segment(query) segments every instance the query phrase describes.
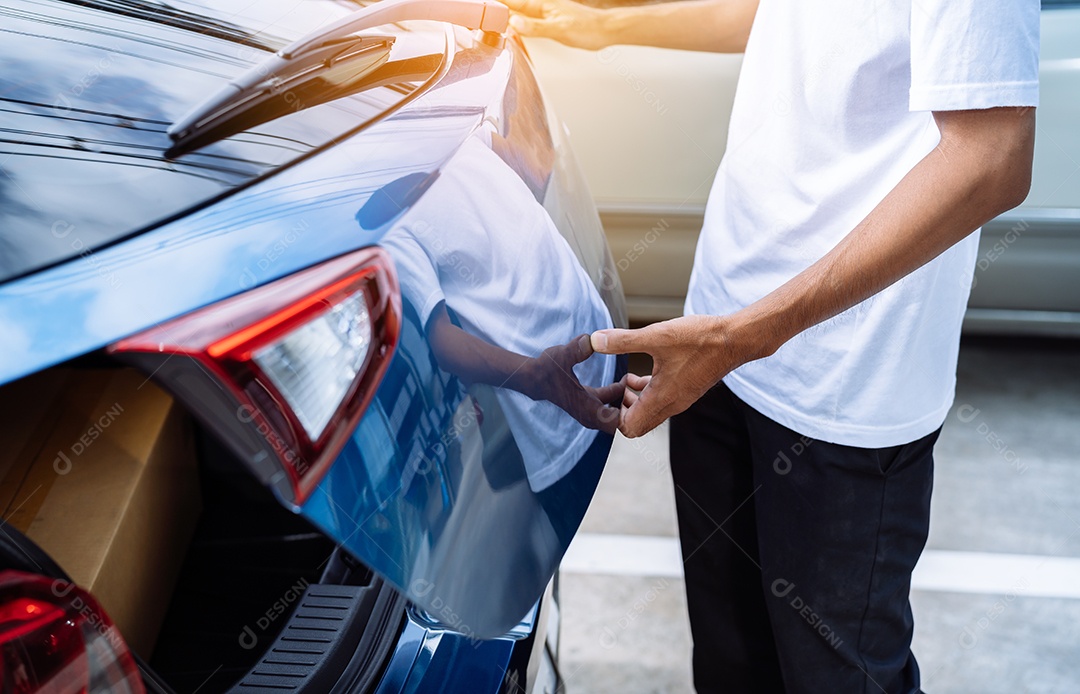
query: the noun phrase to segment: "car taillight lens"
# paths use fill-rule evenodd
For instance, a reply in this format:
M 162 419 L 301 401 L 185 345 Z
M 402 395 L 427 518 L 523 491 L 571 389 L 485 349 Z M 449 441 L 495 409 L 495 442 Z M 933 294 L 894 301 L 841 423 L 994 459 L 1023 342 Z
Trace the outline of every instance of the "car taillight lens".
M 45 693 L 56 694 L 144 694 L 141 676 L 129 650 L 115 627 L 93 597 L 81 589 L 65 581 L 8 570 L 0 573 L 0 691 L 13 694 Z
M 390 257 L 379 248 L 369 248 L 340 257 L 180 317 L 113 344 L 108 351 L 138 363 L 188 404 L 188 408 L 214 429 L 256 468 L 267 458 L 275 458 L 277 474 L 261 475 L 296 506 L 306 499 L 355 429 L 389 362 L 399 334 L 400 296 Z M 244 443 L 254 430 L 261 443 L 259 451 Z M 199 381 L 212 381 L 215 388 Z
M 319 438 L 365 364 L 371 344 L 372 331 L 365 293 L 360 289 L 319 317 L 254 352 L 253 359 L 284 397 L 312 441 Z

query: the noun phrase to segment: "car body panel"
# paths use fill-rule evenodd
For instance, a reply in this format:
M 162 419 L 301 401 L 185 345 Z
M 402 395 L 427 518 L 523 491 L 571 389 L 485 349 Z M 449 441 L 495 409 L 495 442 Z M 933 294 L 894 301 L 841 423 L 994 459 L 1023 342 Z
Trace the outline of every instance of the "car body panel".
M 439 691 L 448 694 L 494 694 L 511 691 L 525 691 L 537 694 L 556 694 L 558 675 L 553 671 L 545 673 L 541 662 L 547 655 L 546 610 L 541 607 L 551 605 L 549 589 L 542 601 L 517 625 L 507 634 L 497 638 L 481 640 L 444 627 L 415 610 L 409 610 L 397 645 L 374 694 L 402 694 L 406 692 Z M 516 671 L 515 662 L 523 651 L 528 651 L 528 672 Z
M 382 243 L 402 271 L 410 261 L 389 239 L 424 215 L 429 231 L 411 236 L 424 254 L 445 256 L 471 282 L 481 308 L 489 287 L 537 288 L 519 299 L 500 346 L 530 356 L 582 333 L 623 323 L 621 292 L 587 192 L 555 121 L 549 121 L 518 43 L 491 48 L 466 31 L 438 29 L 452 53 L 449 68 L 431 88 L 387 118 L 171 222 L 93 250 L 91 240 L 80 242 L 76 258 L 0 285 L 0 327 L 6 348 L 0 358 L 0 383 L 59 364 L 176 317 L 362 247 Z M 387 373 L 359 427 L 310 498 L 297 511 L 386 578 L 441 623 L 473 640 L 503 635 L 537 604 L 585 511 L 606 460 L 612 436 L 585 429 L 561 410 L 546 430 L 514 419 L 503 389 L 474 384 L 441 370 L 407 276 L 399 272 L 404 296 L 402 334 Z M 522 252 L 508 264 L 490 267 L 483 248 L 454 247 L 458 233 L 478 224 L 494 236 L 520 237 Z M 541 489 L 531 482 L 529 460 L 544 462 L 536 447 L 573 451 L 571 466 Z M 415 197 L 376 204 L 398 182 L 414 177 L 435 182 Z M 618 379 L 614 358 L 596 355 L 585 365 L 595 387 Z M 525 218 L 545 221 L 530 232 L 506 214 L 494 220 L 483 217 L 498 202 Z M 566 311 L 543 328 L 533 318 L 560 296 Z M 445 197 L 455 180 L 461 190 L 475 191 L 474 208 Z M 457 657 L 444 641 L 434 662 L 450 667 Z M 456 319 L 468 328 L 477 318 L 449 300 Z M 474 161 L 466 180 L 453 171 L 467 155 Z M 147 374 L 170 386 L 167 369 Z M 81 238 L 74 232 L 60 240 L 76 243 Z M 554 254 L 535 255 L 535 248 L 555 249 Z M 479 217 L 455 219 L 470 209 Z M 184 403 L 199 416 L 199 403 Z
M 565 269 L 577 265 L 573 249 L 540 204 L 562 183 L 553 172 L 556 153 L 523 147 L 514 138 L 533 114 L 514 112 L 529 105 L 520 101 L 507 111 L 505 99 L 484 114 L 485 129 L 475 132 L 442 168 L 419 201 L 391 221 L 381 244 L 392 253 L 399 271 L 404 307 L 399 345 L 383 383 L 346 449 L 300 512 L 380 572 L 443 623 L 468 636 L 492 637 L 504 633 L 536 604 L 587 507 L 612 440 L 610 435 L 588 432 L 562 412 L 546 433 L 547 445 L 527 435 L 546 415 L 528 406 L 528 423 L 521 420 L 520 397 L 442 370 L 428 333 L 431 286 L 409 286 L 437 274 L 448 307 L 466 330 L 513 352 L 530 355 L 612 322 L 609 314 L 565 307 L 553 322 L 542 321 L 537 302 L 556 302 L 577 279 L 582 293 L 598 294 L 593 279 Z M 488 66 L 473 61 L 470 81 L 487 68 L 486 79 L 497 85 L 512 79 L 509 51 Z M 617 379 L 612 358 L 595 355 L 584 366 L 594 363 L 599 385 Z M 573 450 L 573 466 L 549 485 L 545 480 L 565 450 Z M 450 86 L 444 94 L 437 88 L 416 103 L 423 109 L 453 93 Z M 510 233 L 515 254 L 500 255 L 498 239 Z M 476 299 L 508 302 L 494 317 Z M 551 288 L 545 296 L 526 289 L 536 280 Z M 535 228 L 530 209 L 544 217 L 542 228 Z M 519 83 L 509 93 L 518 100 L 525 91 Z M 549 243 L 557 245 L 563 255 L 551 255 Z M 517 330 L 499 330 L 500 323 Z
M 503 677 L 514 647 L 514 641 L 507 639 L 476 641 L 452 631 L 426 626 L 411 618 L 406 623 L 398 647 L 387 666 L 385 673 L 374 694 L 406 694 L 410 692 L 437 691 L 447 694 L 495 694 L 502 691 Z
M 366 132 L 366 137 L 354 137 L 312 159 L 238 192 L 223 203 L 209 207 L 119 244 L 95 252 L 89 250 L 74 260 L 0 286 L 0 320 L 8 348 L 0 358 L 0 382 L 5 382 L 100 348 L 117 339 L 357 248 L 375 243 L 381 234 L 362 230 L 356 226 L 355 213 L 376 190 L 398 177 L 400 159 L 390 168 L 357 169 L 356 161 L 372 161 L 391 125 L 380 122 Z M 453 114 L 443 131 L 428 131 L 416 143 L 412 165 L 420 172 L 439 168 L 479 121 L 478 116 Z
M 530 39 L 528 46 L 546 93 L 571 129 L 625 287 L 631 318 L 642 323 L 681 315 L 705 203 L 726 144 L 728 123 L 742 56 L 705 54 L 630 46 L 611 47 L 595 53 L 568 48 L 543 39 Z M 1043 2 L 1039 104 L 1032 189 L 1023 206 L 985 225 L 982 233 L 976 277 L 964 330 L 1080 335 L 1080 220 L 1080 128 L 1080 2 Z M 582 85 L 587 83 L 592 99 L 580 99 Z

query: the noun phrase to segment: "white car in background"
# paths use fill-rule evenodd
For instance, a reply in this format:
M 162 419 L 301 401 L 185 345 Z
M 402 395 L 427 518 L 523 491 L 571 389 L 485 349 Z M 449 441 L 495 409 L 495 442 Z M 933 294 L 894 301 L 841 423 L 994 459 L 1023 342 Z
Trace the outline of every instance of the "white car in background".
M 632 322 L 643 323 L 679 316 L 681 311 L 707 196 L 723 152 L 741 56 L 708 54 L 629 46 L 612 47 L 596 52 L 568 48 L 547 40 L 531 39 L 527 45 L 546 93 L 572 133 L 575 146 L 595 198 L 623 282 Z M 983 227 L 974 285 L 965 322 L 967 332 L 1080 335 L 1080 0 L 1043 0 L 1041 84 L 1033 183 L 1026 202 Z

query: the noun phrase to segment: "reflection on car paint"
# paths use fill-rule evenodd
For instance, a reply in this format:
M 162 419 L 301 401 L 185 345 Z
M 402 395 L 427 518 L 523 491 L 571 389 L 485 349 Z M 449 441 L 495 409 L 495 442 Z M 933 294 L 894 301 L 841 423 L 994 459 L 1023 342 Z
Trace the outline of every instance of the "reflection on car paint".
M 301 512 L 397 584 L 441 622 L 465 635 L 495 636 L 513 625 L 495 614 L 514 604 L 512 614 L 523 615 L 535 600 L 573 534 L 599 476 L 612 437 L 597 432 L 603 421 L 580 423 L 558 406 L 504 386 L 511 374 L 470 371 L 467 359 L 451 359 L 445 351 L 503 352 L 532 358 L 610 322 L 606 308 L 567 242 L 537 198 L 536 176 L 530 185 L 505 161 L 527 161 L 499 134 L 500 119 L 488 117 L 437 172 L 407 174 L 375 192 L 355 214 L 364 231 L 381 230 L 380 242 L 394 257 L 404 300 L 400 344 L 380 392 L 348 446 Z M 572 371 L 584 386 L 598 388 L 615 380 L 615 360 L 609 356 L 594 355 Z M 486 548 L 497 561 L 467 567 L 453 559 L 463 538 Z M 424 102 L 458 100 L 452 89 L 476 88 L 472 81 L 432 92 Z M 494 61 L 488 69 L 507 75 L 508 61 Z M 570 377 L 556 367 L 543 374 L 546 380 Z M 459 614 L 480 615 L 473 621 L 460 621 Z
M 509 196 L 501 219 L 485 220 L 507 237 L 518 238 L 517 223 L 529 216 L 537 225 L 526 230 L 548 250 L 538 256 L 523 242 L 520 256 L 504 262 L 499 271 L 517 273 L 515 281 L 531 288 L 510 312 L 479 316 L 444 291 L 449 315 L 495 346 L 531 357 L 612 322 L 591 278 L 576 260 L 599 252 L 576 237 L 562 192 L 564 169 L 552 149 L 516 135 L 544 123 L 530 98 L 500 99 L 520 52 L 515 49 L 481 55 L 485 48 L 470 46 L 476 52 L 469 71 L 415 100 L 397 115 L 196 212 L 129 239 L 0 286 L 0 323 L 6 348 L 0 354 L 0 381 L 8 381 L 81 355 L 176 316 L 380 240 L 399 226 L 424 218 L 436 231 L 466 208 L 444 198 L 446 213 L 420 209 L 426 195 L 454 190 L 455 162 L 462 161 L 491 178 L 457 182 L 478 194 Z M 462 633 L 488 637 L 503 633 L 535 605 L 586 509 L 612 438 L 585 428 L 557 409 L 551 416 L 551 441 L 521 441 L 524 411 L 551 403 L 524 402 L 512 415 L 501 390 L 440 369 L 415 289 L 407 286 L 401 342 L 375 400 L 336 464 L 300 512 L 335 540 L 392 581 L 433 616 Z M 356 217 L 375 194 L 410 176 L 430 179 L 425 196 L 406 200 L 405 209 L 369 228 Z M 620 376 L 607 358 L 595 357 L 578 374 L 587 385 L 596 386 Z M 580 306 L 558 305 L 544 294 L 568 281 L 589 298 Z M 461 248 L 476 255 L 465 261 L 473 277 L 485 277 L 486 249 Z M 539 474 L 548 466 L 559 471 L 530 487 L 530 466 Z M 62 240 L 80 239 L 88 250 L 94 240 L 78 231 Z M 529 306 L 539 310 L 546 328 L 539 330 Z M 565 441 L 574 442 L 572 454 L 558 460 Z M 554 455 L 521 450 L 536 443 Z M 450 233 L 427 238 L 454 242 Z M 512 297 L 512 284 L 499 299 Z
M 547 348 L 561 348 L 578 336 L 577 326 L 605 325 L 608 319 L 600 298 L 546 213 L 523 183 L 488 146 L 484 130 L 470 137 L 410 211 L 379 242 L 393 255 L 404 298 L 412 303 L 426 327 L 439 363 L 467 382 L 492 385 L 523 452 L 530 486 L 537 492 L 563 476 L 592 442 L 594 431 L 571 427 L 575 414 L 584 425 L 601 429 L 596 397 L 585 389 L 570 389 L 570 384 L 598 388 L 611 382 L 615 358 L 597 354 L 575 367 L 572 360 L 557 361 L 560 355 L 542 354 Z M 537 370 L 525 379 L 520 357 L 541 357 L 529 362 Z

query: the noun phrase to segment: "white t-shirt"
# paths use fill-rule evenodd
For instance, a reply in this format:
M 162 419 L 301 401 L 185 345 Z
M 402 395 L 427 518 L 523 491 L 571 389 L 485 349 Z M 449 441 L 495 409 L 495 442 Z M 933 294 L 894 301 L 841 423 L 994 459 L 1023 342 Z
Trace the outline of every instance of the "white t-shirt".
M 468 139 L 424 195 L 379 243 L 391 251 L 403 294 L 414 304 L 424 324 L 442 300 L 455 313 L 465 331 L 503 349 L 534 358 L 550 346 L 566 344 L 577 335 L 612 326 L 606 307 L 565 239 L 523 181 L 489 147 L 483 131 Z M 560 479 L 574 467 L 598 434 L 584 427 L 556 405 L 501 387 L 495 393 L 523 458 L 531 490 L 541 491 Z M 598 387 L 613 381 L 615 357 L 596 354 L 574 368 L 581 384 Z
M 871 0 L 762 0 L 752 29 L 735 98 L 726 151 L 709 198 L 686 304 L 686 313 L 728 314 L 755 302 L 802 271 L 839 243 L 940 140 L 931 111 L 1038 105 L 1039 0 L 930 0 L 882 2 Z M 979 237 L 976 232 L 903 280 L 840 315 L 793 338 L 771 357 L 744 365 L 724 379 L 733 392 L 756 410 L 805 436 L 859 447 L 883 447 L 910 442 L 941 426 L 953 399 L 960 327 L 971 284 Z

